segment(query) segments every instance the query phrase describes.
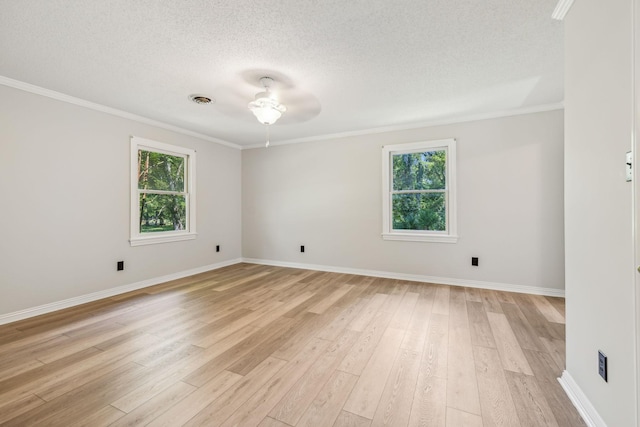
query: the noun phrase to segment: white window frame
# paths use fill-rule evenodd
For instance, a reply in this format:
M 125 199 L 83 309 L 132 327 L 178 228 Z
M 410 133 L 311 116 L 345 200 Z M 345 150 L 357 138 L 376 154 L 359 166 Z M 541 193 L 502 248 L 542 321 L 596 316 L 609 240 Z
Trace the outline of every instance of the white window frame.
M 457 231 L 456 190 L 456 139 L 437 140 L 382 146 L 382 183 L 383 219 L 382 236 L 383 240 L 393 240 L 427 242 L 456 243 L 458 239 Z M 446 150 L 446 186 L 445 191 L 446 231 L 408 230 L 392 230 L 392 197 L 393 189 L 392 182 L 393 176 L 392 155 L 429 151 Z
M 136 246 L 156 244 L 196 239 L 196 228 L 196 151 L 188 148 L 172 145 L 138 137 L 131 136 L 131 158 L 130 169 L 131 177 L 130 198 L 130 246 Z M 141 149 L 147 151 L 152 151 L 185 158 L 186 176 L 185 182 L 186 188 L 186 225 L 185 230 L 154 232 L 150 233 L 140 233 L 139 227 L 140 221 L 138 177 L 138 153 Z

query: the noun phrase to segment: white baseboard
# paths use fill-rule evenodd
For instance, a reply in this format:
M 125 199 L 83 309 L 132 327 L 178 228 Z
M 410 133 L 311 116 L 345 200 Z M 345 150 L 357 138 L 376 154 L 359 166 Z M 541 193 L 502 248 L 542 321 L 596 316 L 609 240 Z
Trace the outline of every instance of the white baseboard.
M 189 276 L 243 262 L 265 265 L 331 272 L 422 282 L 486 289 L 550 296 L 564 297 L 564 291 L 550 288 L 544 288 L 498 283 L 418 275 L 372 270 L 359 269 L 311 264 L 294 263 L 260 259 L 246 258 L 239 258 L 218 263 L 204 266 L 109 289 L 64 300 L 5 314 L 0 314 L 0 325 L 9 323 L 98 300 Z
M 217 269 L 242 262 L 241 258 L 225 261 L 219 263 L 208 265 L 145 280 L 76 297 L 14 312 L 6 314 L 0 315 L 0 325 L 9 323 L 67 308 L 129 292 L 162 283 Z
M 501 283 L 488 282 L 471 280 L 418 275 L 372 270 L 358 269 L 342 267 L 286 262 L 261 259 L 247 258 L 243 258 L 243 262 L 257 264 L 312 270 L 376 277 L 421 282 L 486 289 L 511 292 L 531 294 L 558 297 L 565 297 L 564 290 L 549 288 L 535 287 Z
M 558 380 L 571 401 L 574 405 L 585 422 L 590 427 L 607 427 L 607 425 L 581 389 L 570 374 L 565 370 L 562 375 Z

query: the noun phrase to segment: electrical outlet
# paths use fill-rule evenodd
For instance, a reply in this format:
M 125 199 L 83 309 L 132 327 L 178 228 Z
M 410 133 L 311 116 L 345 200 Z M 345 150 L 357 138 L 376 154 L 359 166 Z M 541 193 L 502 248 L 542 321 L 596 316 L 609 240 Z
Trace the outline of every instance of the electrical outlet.
M 118 261 L 117 264 L 117 271 L 123 271 L 124 269 L 124 261 Z
M 601 377 L 606 381 L 604 382 L 608 382 L 608 372 L 607 357 L 602 351 L 598 351 L 598 372 Z
M 474 266 L 478 266 L 479 264 L 479 258 L 477 257 L 472 257 L 471 260 L 471 265 Z
M 216 245 L 216 252 L 220 252 L 220 245 Z
M 300 247 L 300 252 L 303 253 L 305 252 L 305 247 L 306 246 L 302 245 Z

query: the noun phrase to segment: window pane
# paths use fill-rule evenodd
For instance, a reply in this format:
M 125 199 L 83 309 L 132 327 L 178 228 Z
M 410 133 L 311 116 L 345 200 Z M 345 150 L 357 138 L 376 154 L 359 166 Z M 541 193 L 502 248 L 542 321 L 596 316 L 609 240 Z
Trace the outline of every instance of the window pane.
M 392 194 L 392 225 L 394 230 L 416 230 L 439 231 L 446 231 L 446 206 L 444 193 L 403 193 L 403 194 Z
M 138 188 L 143 189 L 184 192 L 185 158 L 151 151 L 138 150 Z
M 139 195 L 140 217 L 140 233 L 182 230 L 186 230 L 186 205 L 185 196 L 180 195 L 152 194 L 147 193 Z
M 392 157 L 393 165 L 393 190 L 411 190 L 442 189 L 446 188 L 446 150 L 435 150 L 415 153 L 394 154 Z

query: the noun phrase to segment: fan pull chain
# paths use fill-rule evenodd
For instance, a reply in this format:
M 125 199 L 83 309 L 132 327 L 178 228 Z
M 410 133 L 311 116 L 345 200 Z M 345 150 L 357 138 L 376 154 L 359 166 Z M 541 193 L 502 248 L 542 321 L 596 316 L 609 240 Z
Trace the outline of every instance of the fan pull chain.
M 266 129 L 266 142 L 265 147 L 268 148 L 270 144 L 269 138 L 270 140 L 269 133 L 269 125 L 265 125 Z

